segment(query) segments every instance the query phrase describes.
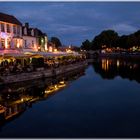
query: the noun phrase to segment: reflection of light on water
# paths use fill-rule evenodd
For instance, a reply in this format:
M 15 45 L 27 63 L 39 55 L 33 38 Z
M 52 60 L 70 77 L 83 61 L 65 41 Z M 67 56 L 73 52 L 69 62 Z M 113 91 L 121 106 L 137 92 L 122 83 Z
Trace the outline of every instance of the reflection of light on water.
M 109 69 L 109 61 L 105 59 L 102 59 L 102 69 L 106 71 Z
M 54 92 L 57 91 L 63 87 L 67 86 L 66 85 L 64 81 L 63 81 L 59 82 L 59 83 L 48 87 L 45 91 L 46 94 L 49 94 Z
M 6 109 L 4 106 L 0 105 L 0 113 L 4 113 Z
M 119 60 L 117 60 L 117 66 L 119 69 L 120 64 Z

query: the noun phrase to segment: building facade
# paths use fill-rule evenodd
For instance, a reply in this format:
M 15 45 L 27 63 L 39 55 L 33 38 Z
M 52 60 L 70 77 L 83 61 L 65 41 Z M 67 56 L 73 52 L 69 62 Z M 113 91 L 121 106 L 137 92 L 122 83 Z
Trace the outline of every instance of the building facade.
M 36 28 L 35 31 L 35 35 L 37 39 L 38 52 L 39 51 L 47 52 L 48 50 L 48 38 L 47 34 L 43 33 L 41 30 Z
M 0 49 L 18 49 L 22 48 L 23 44 L 22 33 L 22 25 L 20 21 L 13 16 L 12 15 L 8 15 L 3 13 L 0 13 Z
M 25 23 L 25 26 L 22 27 L 22 32 L 23 40 L 24 44 L 23 42 L 23 48 L 26 52 L 26 50 L 30 51 L 28 50 L 33 51 L 47 51 L 47 46 L 48 38 L 46 34 L 42 33 L 42 31 L 36 28 L 31 28 L 29 27 L 29 23 Z
M 23 43 L 23 50 L 28 51 L 36 51 L 38 50 L 37 46 L 38 48 L 37 43 L 37 38 L 35 34 L 35 29 L 34 28 L 30 28 L 29 25 L 29 23 L 25 23 L 25 26 L 22 27 L 22 31 Z

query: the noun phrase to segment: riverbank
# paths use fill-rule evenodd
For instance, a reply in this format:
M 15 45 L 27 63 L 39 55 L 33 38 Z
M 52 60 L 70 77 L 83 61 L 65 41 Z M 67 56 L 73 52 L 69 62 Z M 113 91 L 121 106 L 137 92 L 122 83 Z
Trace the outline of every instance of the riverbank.
M 41 68 L 36 70 L 38 71 L 27 73 L 23 73 L 12 75 L 2 76 L 0 77 L 1 81 L 0 80 L 0 85 L 4 85 L 14 83 L 28 81 L 43 78 L 41 79 L 47 78 L 54 77 L 68 72 L 78 69 L 82 68 L 87 66 L 87 61 L 82 61 L 84 62 L 80 62 L 75 64 L 70 64 L 66 66 L 62 66 L 58 68 L 49 69 Z

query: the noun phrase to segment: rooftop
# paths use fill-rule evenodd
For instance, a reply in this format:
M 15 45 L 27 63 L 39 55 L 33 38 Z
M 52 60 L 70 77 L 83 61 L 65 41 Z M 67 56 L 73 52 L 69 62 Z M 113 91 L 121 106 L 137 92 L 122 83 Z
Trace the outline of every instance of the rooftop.
M 22 25 L 22 23 L 15 17 L 14 16 L 3 13 L 0 12 L 0 21 L 6 22 L 19 25 Z

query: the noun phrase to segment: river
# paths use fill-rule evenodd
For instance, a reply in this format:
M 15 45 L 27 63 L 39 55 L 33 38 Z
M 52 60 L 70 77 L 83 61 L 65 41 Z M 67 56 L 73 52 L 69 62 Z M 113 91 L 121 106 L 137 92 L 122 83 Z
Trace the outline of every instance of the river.
M 18 88 L 14 85 L 16 90 L 12 89 L 11 87 L 7 89 L 1 89 L 0 100 L 2 105 L 7 107 L 7 111 L 4 115 L 6 120 L 1 117 L 0 126 L 0 137 L 3 138 L 139 138 L 140 136 L 140 66 L 140 62 L 131 60 L 109 59 L 100 59 L 95 61 L 91 64 L 84 70 L 80 70 L 69 75 L 64 75 L 60 78 L 54 82 L 53 81 L 46 84 L 42 84 L 42 80 L 37 82 L 39 89 L 35 86 L 26 88 Z M 17 115 L 13 115 L 8 118 L 8 114 L 18 112 Z

